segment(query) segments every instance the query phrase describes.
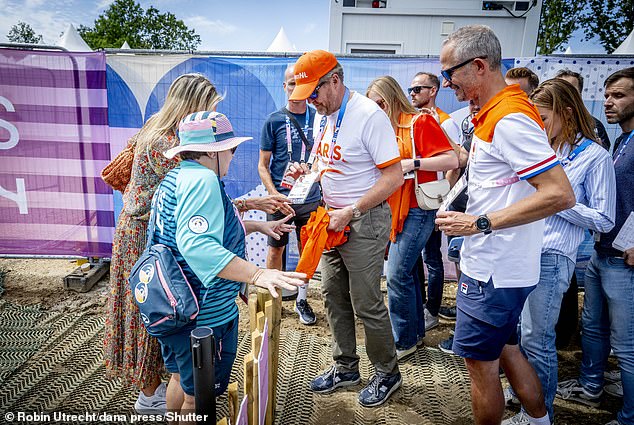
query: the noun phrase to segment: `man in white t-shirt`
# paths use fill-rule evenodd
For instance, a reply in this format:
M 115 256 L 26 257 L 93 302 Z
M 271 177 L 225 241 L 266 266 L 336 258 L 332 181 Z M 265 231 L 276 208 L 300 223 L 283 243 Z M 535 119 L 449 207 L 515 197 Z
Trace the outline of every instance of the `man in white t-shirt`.
M 465 236 L 460 265 L 462 272 L 457 294 L 457 317 L 453 351 L 464 358 L 471 378 L 472 406 L 476 424 L 500 424 L 504 410 L 504 400 L 499 378 L 499 366 L 503 368 L 527 413 L 527 425 L 550 425 L 539 378 L 519 349 L 517 338 L 517 325 L 524 302 L 539 280 L 544 218 L 574 205 L 575 199 L 571 186 L 550 145 L 538 112 L 518 85 L 507 86 L 501 73 L 501 49 L 499 41 L 491 29 L 482 25 L 470 25 L 457 30 L 443 43 L 440 58 L 444 86 L 452 88 L 460 101 L 471 100 L 481 108 L 473 120 L 474 131 L 470 153 L 468 175 L 468 201 L 465 213 L 451 211 L 438 213 L 436 222 L 447 235 Z
M 391 219 L 390 207 L 385 201 L 403 182 L 400 158 L 395 135 L 388 117 L 375 103 L 359 93 L 350 91 L 344 84 L 342 67 L 331 53 L 321 50 L 315 50 L 302 55 L 294 66 L 296 87 L 289 100 L 306 100 L 318 110 L 314 125 L 316 156 L 312 171 L 320 176 L 323 198 L 329 210 L 329 229 L 338 232 L 349 226 L 350 232 L 347 242 L 323 253 L 321 260 L 322 288 L 328 321 L 333 335 L 333 357 L 336 364 L 311 382 L 311 390 L 320 393 L 329 393 L 340 387 L 359 384 L 360 380 L 359 369 L 359 357 L 356 352 L 355 315 L 363 322 L 365 330 L 366 352 L 376 372 L 368 384 L 359 394 L 359 404 L 368 407 L 382 405 L 402 383 L 390 321 L 380 288 L 384 252 L 389 238 Z M 306 173 L 310 172 L 308 166 L 296 163 L 291 170 Z

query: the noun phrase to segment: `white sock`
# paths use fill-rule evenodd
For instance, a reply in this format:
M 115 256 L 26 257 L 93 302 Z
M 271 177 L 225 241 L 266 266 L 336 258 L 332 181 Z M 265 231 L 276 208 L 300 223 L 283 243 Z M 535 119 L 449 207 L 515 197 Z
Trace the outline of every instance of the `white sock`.
M 534 418 L 529 415 L 526 412 L 526 416 L 529 418 L 530 424 L 531 425 L 551 425 L 551 422 L 549 418 L 548 413 L 544 416 L 540 418 Z
M 298 287 L 298 291 L 296 300 L 298 301 L 301 300 L 306 300 L 307 296 L 308 283 L 306 285 L 302 287 Z

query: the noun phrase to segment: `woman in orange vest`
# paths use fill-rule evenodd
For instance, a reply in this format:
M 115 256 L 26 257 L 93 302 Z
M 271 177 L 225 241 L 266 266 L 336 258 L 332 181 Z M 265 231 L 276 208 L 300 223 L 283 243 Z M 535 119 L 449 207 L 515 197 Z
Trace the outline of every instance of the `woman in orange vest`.
M 434 227 L 436 210 L 424 210 L 419 208 L 414 191 L 414 172 L 418 173 L 417 177 L 419 184 L 438 180 L 438 172 L 450 170 L 458 167 L 458 160 L 450 143 L 435 118 L 427 113 L 417 116 L 418 112 L 408 101 L 402 89 L 396 80 L 388 75 L 376 79 L 369 85 L 366 95 L 378 105 L 388 116 L 395 131 L 401 157 L 401 165 L 406 179 L 404 184 L 387 199 L 392 211 L 391 245 L 389 249 L 387 271 L 388 300 L 391 322 L 399 360 L 414 352 L 425 334 L 424 313 L 420 286 L 414 282 L 413 273 L 416 262 Z M 409 132 L 416 118 L 416 122 L 414 144 Z

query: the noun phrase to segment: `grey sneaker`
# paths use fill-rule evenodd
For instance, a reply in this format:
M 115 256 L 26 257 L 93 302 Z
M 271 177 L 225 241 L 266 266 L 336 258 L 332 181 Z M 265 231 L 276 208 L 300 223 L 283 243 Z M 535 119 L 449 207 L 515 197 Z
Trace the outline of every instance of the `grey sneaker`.
M 530 418 L 523 412 L 525 411 L 520 411 L 519 413 L 512 417 L 502 421 L 501 425 L 530 425 Z
M 401 385 L 402 377 L 399 371 L 396 374 L 388 375 L 375 374 L 371 379 L 369 383 L 359 394 L 358 400 L 361 405 L 365 407 L 373 407 L 378 406 L 386 402 L 391 394 L 397 390 Z
M 425 331 L 428 331 L 438 326 L 439 322 L 438 316 L 433 316 L 425 307 L 424 311 L 425 329 Z
M 623 386 L 622 381 L 617 381 L 604 386 L 604 390 L 606 393 L 611 395 L 615 397 L 622 398 L 623 396 Z
M 333 364 L 332 367 L 315 378 L 313 380 L 310 384 L 310 389 L 314 392 L 323 394 L 332 392 L 338 388 L 342 387 L 351 386 L 359 384 L 361 380 L 359 372 L 339 372 Z
M 448 338 L 442 341 L 438 344 L 438 348 L 443 352 L 449 354 L 455 354 L 452 349 L 454 337 L 453 338 L 453 335 Z
M 397 359 L 401 360 L 407 357 L 412 354 L 417 350 L 419 344 L 415 344 L 415 345 L 409 348 L 404 350 L 396 349 Z
M 621 374 L 620 369 L 614 369 L 616 370 L 606 371 L 604 373 L 604 378 L 606 381 L 613 382 L 621 381 Z
M 134 406 L 136 412 L 143 415 L 166 415 L 166 387 L 165 383 L 161 383 L 157 388 L 152 396 L 147 396 L 141 391 Z
M 595 408 L 600 405 L 600 397 L 604 391 L 602 390 L 597 394 L 593 394 L 588 391 L 581 385 L 577 379 L 573 379 L 569 380 L 563 381 L 557 385 L 557 397 L 566 400 L 575 401 Z
M 296 301 L 294 311 L 298 313 L 300 322 L 305 325 L 312 325 L 316 323 L 316 317 L 312 309 L 308 303 L 306 299 L 301 299 Z

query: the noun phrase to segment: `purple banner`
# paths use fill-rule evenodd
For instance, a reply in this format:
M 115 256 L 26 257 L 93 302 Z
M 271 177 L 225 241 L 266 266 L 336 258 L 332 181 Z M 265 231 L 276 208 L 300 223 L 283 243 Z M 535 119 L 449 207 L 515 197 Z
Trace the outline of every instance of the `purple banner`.
M 110 159 L 108 128 L 106 78 L 106 58 L 104 53 L 83 53 L 24 51 L 0 48 L 0 254 L 39 255 L 110 256 L 114 224 L 112 192 L 100 179 L 100 172 Z

